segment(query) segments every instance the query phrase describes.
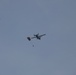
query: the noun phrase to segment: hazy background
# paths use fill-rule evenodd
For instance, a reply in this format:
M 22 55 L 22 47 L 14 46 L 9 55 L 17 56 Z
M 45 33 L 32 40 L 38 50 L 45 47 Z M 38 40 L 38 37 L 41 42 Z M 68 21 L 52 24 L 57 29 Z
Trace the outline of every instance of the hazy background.
M 76 0 L 0 0 L 0 75 L 76 75 Z M 32 35 L 37 33 L 41 33 L 40 34 L 46 33 L 46 37 L 42 37 L 41 41 L 34 39 L 30 42 L 28 41 L 26 37 L 29 36 L 34 36 Z M 34 44 L 34 47 L 31 46 Z

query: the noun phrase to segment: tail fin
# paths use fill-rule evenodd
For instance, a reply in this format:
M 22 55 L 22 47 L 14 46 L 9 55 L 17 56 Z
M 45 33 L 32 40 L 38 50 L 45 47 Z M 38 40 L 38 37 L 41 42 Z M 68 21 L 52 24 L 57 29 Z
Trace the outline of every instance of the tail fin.
M 31 38 L 29 37 L 26 38 L 30 41 L 31 41 Z

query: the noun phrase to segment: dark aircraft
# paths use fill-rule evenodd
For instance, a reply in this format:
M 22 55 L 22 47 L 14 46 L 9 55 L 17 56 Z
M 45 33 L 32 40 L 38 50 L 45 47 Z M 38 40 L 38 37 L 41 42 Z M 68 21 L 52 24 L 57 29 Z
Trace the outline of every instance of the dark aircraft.
M 38 34 L 34 34 L 34 37 L 27 37 L 28 40 L 31 41 L 31 39 L 38 38 L 36 39 L 41 40 L 41 37 L 47 35 L 45 34 L 39 35 L 39 32 Z

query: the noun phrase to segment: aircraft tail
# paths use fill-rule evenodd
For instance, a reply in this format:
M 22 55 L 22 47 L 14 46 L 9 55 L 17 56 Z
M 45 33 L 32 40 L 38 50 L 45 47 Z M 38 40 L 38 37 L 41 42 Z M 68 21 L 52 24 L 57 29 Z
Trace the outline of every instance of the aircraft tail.
M 26 38 L 30 41 L 31 41 L 31 38 L 29 37 Z

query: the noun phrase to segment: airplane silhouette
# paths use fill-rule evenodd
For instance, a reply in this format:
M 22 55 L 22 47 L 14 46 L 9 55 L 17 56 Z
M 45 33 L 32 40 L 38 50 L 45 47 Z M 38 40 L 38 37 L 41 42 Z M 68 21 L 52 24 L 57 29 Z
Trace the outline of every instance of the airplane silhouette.
M 41 37 L 47 35 L 45 34 L 39 35 L 39 32 L 38 34 L 34 34 L 34 37 L 27 37 L 28 40 L 31 41 L 31 39 L 38 38 L 36 39 L 41 40 Z

